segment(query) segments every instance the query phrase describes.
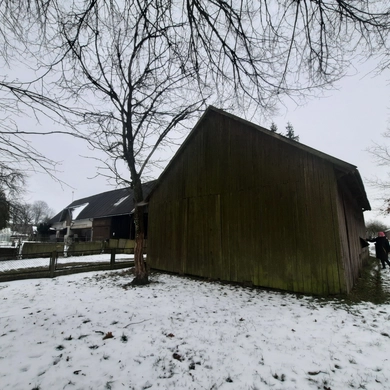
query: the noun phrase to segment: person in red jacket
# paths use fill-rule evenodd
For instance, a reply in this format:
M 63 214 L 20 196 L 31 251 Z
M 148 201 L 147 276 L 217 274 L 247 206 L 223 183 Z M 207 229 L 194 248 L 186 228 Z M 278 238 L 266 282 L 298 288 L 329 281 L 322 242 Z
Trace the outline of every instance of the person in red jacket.
M 384 269 L 386 268 L 386 264 L 390 267 L 390 263 L 388 259 L 388 254 L 390 251 L 390 245 L 388 240 L 384 232 L 379 232 L 377 237 L 373 239 L 367 239 L 367 241 L 371 242 L 375 242 L 375 247 L 376 257 L 380 260 L 382 264 L 382 268 Z

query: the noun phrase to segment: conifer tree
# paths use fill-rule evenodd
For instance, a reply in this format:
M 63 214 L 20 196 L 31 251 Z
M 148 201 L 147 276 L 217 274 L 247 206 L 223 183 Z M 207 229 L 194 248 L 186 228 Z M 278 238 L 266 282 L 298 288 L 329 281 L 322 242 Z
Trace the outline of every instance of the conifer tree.
M 274 133 L 277 133 L 278 128 L 276 124 L 274 123 L 276 122 L 272 122 L 270 127 L 270 131 Z
M 299 136 L 297 135 L 295 135 L 293 126 L 292 125 L 290 122 L 288 122 L 286 128 L 286 134 L 285 136 L 290 139 L 295 141 L 299 142 Z

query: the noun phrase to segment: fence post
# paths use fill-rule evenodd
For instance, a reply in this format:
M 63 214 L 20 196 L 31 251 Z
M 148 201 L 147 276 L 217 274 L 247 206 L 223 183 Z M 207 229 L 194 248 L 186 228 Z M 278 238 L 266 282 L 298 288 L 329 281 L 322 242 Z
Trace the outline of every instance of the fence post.
M 52 278 L 54 277 L 54 273 L 56 264 L 57 255 L 57 251 L 53 251 L 50 258 L 50 277 Z
M 112 248 L 111 250 L 110 263 L 110 268 L 113 269 L 114 269 L 115 259 L 116 252 L 116 248 Z

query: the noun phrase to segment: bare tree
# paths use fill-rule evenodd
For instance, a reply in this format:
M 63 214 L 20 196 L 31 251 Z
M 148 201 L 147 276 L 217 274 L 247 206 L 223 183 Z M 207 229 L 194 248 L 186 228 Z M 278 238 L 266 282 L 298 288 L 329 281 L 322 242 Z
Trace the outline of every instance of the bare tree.
M 110 12 L 121 9 L 135 20 L 142 18 L 155 27 L 165 28 L 171 45 L 171 58 L 180 63 L 183 72 L 189 69 L 197 73 L 198 80 L 204 87 L 204 81 L 213 84 L 213 90 L 220 93 L 220 101 L 241 106 L 252 103 L 263 110 L 269 110 L 279 99 L 287 94 L 296 98 L 303 97 L 319 88 L 325 88 L 343 76 L 351 63 L 358 58 L 365 59 L 373 55 L 386 59 L 389 53 L 387 45 L 390 23 L 390 14 L 387 3 L 382 0 L 353 2 L 341 0 L 331 0 L 324 2 L 309 0 L 300 1 L 272 0 L 258 2 L 231 0 L 224 2 L 213 0 L 180 0 L 167 2 L 160 0 L 147 0 L 145 6 L 136 0 L 125 0 L 121 2 L 102 0 L 74 0 L 64 3 L 58 0 L 30 0 L 20 1 L 3 0 L 0 4 L 0 18 L 3 24 L 0 28 L 0 40 L 3 44 L 2 55 L 10 62 L 13 57 L 33 59 L 35 64 L 34 71 L 39 75 L 29 83 L 12 80 L 3 80 L 0 89 L 8 90 L 18 98 L 35 106 L 43 96 L 42 104 L 60 112 L 70 108 L 69 96 L 65 97 L 57 90 L 56 99 L 50 99 L 49 90 L 41 82 L 43 77 L 55 69 L 70 52 L 66 40 L 70 38 L 76 40 L 85 38 L 85 28 L 92 18 L 98 17 L 106 28 L 115 20 L 109 17 Z M 133 24 L 130 20 L 127 29 L 121 29 L 121 38 L 133 32 Z M 60 36 L 66 29 L 68 37 Z
M 15 231 L 22 234 L 32 234 L 32 227 L 33 223 L 32 222 L 33 218 L 32 213 L 32 208 L 31 204 L 29 204 L 22 202 L 10 202 L 10 227 Z
M 36 201 L 32 204 L 21 201 L 9 201 L 10 211 L 10 224 L 13 229 L 14 230 L 24 234 L 31 234 L 33 226 L 37 227 L 39 224 L 44 223 L 54 214 L 53 210 L 49 208 L 49 207 L 45 201 Z
M 374 143 L 369 147 L 367 149 L 368 153 L 370 153 L 378 166 L 389 167 L 390 165 L 390 147 L 387 141 L 390 137 L 390 130 L 387 130 L 383 135 L 384 140 L 380 143 Z M 381 177 L 374 177 L 366 179 L 366 180 L 371 186 L 378 189 L 382 197 L 383 207 L 381 211 L 385 214 L 390 214 L 390 200 L 389 196 L 390 186 L 390 171 L 385 175 L 381 175 Z
M 77 134 L 88 139 L 92 147 L 108 154 L 104 174 L 115 177 L 118 183 L 130 184 L 134 188 L 136 231 L 136 283 L 146 283 L 148 279 L 142 255 L 144 231 L 142 214 L 144 207 L 142 182 L 159 149 L 170 143 L 173 130 L 187 127 L 193 117 L 209 103 L 232 109 L 270 111 L 285 95 L 298 100 L 337 81 L 356 57 L 367 58 L 374 54 L 386 56 L 390 22 L 390 14 L 386 2 L 330 0 L 326 2 L 277 0 L 256 2 L 249 1 L 183 0 L 172 1 L 152 0 L 125 0 L 121 2 L 98 0 L 60 2 L 56 0 L 28 0 L 27 4 L 29 17 L 13 19 L 4 28 L 12 29 L 14 36 L 23 40 L 29 39 L 23 32 L 23 22 L 36 29 L 33 42 L 23 45 L 23 52 L 34 58 L 39 77 L 28 84 L 5 80 L 0 88 L 29 107 L 41 110 L 42 114 L 54 113 Z M 5 0 L 0 5 L 2 18 L 8 18 L 13 11 L 22 16 L 26 13 L 27 7 L 14 8 L 24 2 Z M 2 32 L 3 41 L 8 36 Z
M 54 216 L 54 212 L 48 205 L 45 201 L 35 201 L 31 206 L 32 222 L 36 227 L 38 224 L 47 222 L 50 218 Z
M 134 214 L 136 238 L 135 255 L 135 284 L 143 284 L 148 282 L 148 275 L 143 255 L 145 229 L 143 216 L 145 206 L 142 185 L 142 179 L 156 162 L 154 155 L 159 147 L 170 142 L 170 133 L 186 123 L 191 117 L 202 109 L 212 93 L 206 85 L 200 90 L 197 70 L 184 63 L 179 54 L 183 49 L 184 41 L 175 31 L 181 24 L 171 19 L 171 9 L 169 4 L 161 5 L 151 1 L 138 2 L 128 1 L 121 8 L 115 4 L 105 5 L 96 4 L 81 25 L 78 15 L 61 19 L 61 35 L 70 54 L 64 61 L 67 70 L 62 73 L 60 87 L 72 95 L 83 113 L 82 119 L 72 123 L 73 127 L 90 126 L 89 139 L 92 147 L 104 151 L 109 159 L 102 174 L 114 177 L 118 183 L 125 183 L 133 188 L 135 207 Z M 88 107 L 84 104 L 91 95 L 98 99 L 95 105 L 88 100 Z M 123 173 L 123 163 L 128 173 Z
M 366 229 L 368 237 L 368 238 L 372 238 L 377 236 L 378 232 L 385 232 L 387 229 L 387 227 L 383 222 L 375 220 L 370 220 L 372 221 L 367 221 L 366 225 Z
M 39 173 L 48 174 L 54 180 L 61 182 L 57 179 L 56 172 L 57 162 L 49 158 L 40 151 L 38 146 L 42 136 L 53 136 L 60 134 L 79 136 L 72 130 L 67 129 L 47 130 L 40 126 L 40 121 L 44 116 L 50 119 L 52 124 L 58 125 L 64 123 L 63 118 L 74 112 L 64 105 L 62 100 L 50 95 L 47 89 L 48 85 L 45 80 L 54 64 L 60 60 L 55 53 L 48 55 L 49 41 L 53 36 L 52 21 L 57 27 L 56 20 L 51 10 L 55 9 L 55 2 L 38 0 L 14 1 L 0 0 L 0 59 L 1 63 L 0 80 L 0 188 L 4 193 L 9 203 L 14 198 L 24 192 L 25 181 L 30 173 Z M 22 126 L 18 123 L 20 117 L 29 118 Z

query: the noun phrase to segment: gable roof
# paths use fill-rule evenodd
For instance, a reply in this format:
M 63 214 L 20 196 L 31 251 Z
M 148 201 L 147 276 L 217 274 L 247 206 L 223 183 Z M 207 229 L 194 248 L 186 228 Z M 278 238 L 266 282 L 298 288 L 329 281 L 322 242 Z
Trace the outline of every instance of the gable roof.
M 77 200 L 71 203 L 49 221 L 51 224 L 65 220 L 68 213 L 72 211 L 72 220 L 91 219 L 130 214 L 134 209 L 133 189 L 129 188 L 123 188 L 101 193 Z M 156 182 L 156 180 L 142 184 L 142 186 L 145 198 L 149 194 Z
M 207 118 L 207 117 L 216 113 L 224 116 L 232 120 L 243 124 L 248 127 L 265 134 L 268 136 L 273 137 L 298 149 L 316 156 L 331 163 L 336 171 L 338 179 L 344 183 L 354 195 L 360 206 L 363 210 L 371 210 L 371 209 L 360 174 L 356 166 L 317 150 L 308 146 L 266 129 L 262 127 L 225 111 L 212 106 L 209 106 L 198 121 L 176 153 L 162 173 L 154 187 L 147 198 L 148 199 L 164 178 L 164 177 L 171 168 L 175 160 L 183 151 L 201 125 Z

